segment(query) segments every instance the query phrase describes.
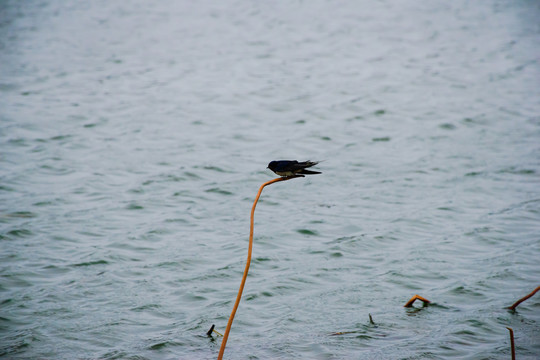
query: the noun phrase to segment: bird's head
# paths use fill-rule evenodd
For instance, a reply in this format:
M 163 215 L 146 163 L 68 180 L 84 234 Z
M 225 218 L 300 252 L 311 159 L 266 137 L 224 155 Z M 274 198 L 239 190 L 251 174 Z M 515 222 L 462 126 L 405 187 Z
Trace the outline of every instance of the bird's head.
M 274 170 L 277 164 L 277 161 L 272 161 L 268 164 L 267 168 L 272 169 L 270 170 Z

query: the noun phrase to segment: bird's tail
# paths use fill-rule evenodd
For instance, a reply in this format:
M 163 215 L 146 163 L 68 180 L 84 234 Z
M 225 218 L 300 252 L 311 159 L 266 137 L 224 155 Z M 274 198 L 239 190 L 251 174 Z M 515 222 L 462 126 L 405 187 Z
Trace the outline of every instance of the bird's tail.
M 313 171 L 305 169 L 304 169 L 297 173 L 300 174 L 308 175 L 317 174 L 321 174 L 321 172 Z

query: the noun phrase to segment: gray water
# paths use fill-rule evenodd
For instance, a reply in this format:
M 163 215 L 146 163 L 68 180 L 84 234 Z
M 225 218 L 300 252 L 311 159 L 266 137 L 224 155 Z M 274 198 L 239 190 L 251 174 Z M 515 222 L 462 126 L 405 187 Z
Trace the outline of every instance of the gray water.
M 0 6 L 0 354 L 7 359 L 215 359 L 222 339 L 204 335 L 213 323 L 223 333 L 236 296 L 246 259 L 251 206 L 260 184 L 275 177 L 265 166 L 274 159 L 325 160 L 316 167 L 324 174 L 277 183 L 265 188 L 255 214 L 255 241 L 250 272 L 225 353 L 227 359 L 510 359 L 508 327 L 514 328 L 518 359 L 540 358 L 540 294 L 526 301 L 514 313 L 505 308 L 540 285 L 540 4 L 535 0 L 437 1 L 127 1 L 3 0 Z M 416 293 L 432 301 L 431 306 L 402 307 Z

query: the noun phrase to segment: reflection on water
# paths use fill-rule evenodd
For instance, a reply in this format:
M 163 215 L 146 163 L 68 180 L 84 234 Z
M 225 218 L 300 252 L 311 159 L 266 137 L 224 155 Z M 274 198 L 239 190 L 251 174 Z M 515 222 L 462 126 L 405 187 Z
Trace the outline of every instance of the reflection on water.
M 382 358 L 387 359 L 509 358 L 508 326 L 514 328 L 519 359 L 536 359 L 538 352 L 538 297 L 530 298 L 513 313 L 504 309 L 538 286 L 540 245 L 539 136 L 539 5 L 534 1 L 496 2 L 366 2 L 252 3 L 244 1 L 212 3 L 96 2 L 74 4 L 47 0 L 40 3 L 7 1 L 0 5 L 0 183 L 1 354 L 8 358 L 215 359 L 221 342 L 204 335 L 213 323 L 223 333 L 244 269 L 251 204 L 259 185 L 274 175 L 264 167 L 273 159 L 321 160 L 322 175 L 275 184 L 264 190 L 255 215 L 255 243 L 251 271 L 227 346 L 227 358 L 316 359 Z M 414 293 L 428 298 L 433 304 L 406 309 L 402 306 Z

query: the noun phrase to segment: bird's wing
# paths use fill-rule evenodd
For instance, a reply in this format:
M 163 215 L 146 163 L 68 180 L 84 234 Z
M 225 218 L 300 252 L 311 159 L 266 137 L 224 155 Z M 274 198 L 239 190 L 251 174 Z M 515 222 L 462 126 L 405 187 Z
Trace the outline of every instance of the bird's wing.
M 313 162 L 309 160 L 302 162 L 298 162 L 298 163 L 294 165 L 294 169 L 304 169 L 315 165 L 319 162 Z

